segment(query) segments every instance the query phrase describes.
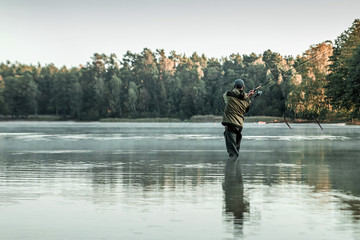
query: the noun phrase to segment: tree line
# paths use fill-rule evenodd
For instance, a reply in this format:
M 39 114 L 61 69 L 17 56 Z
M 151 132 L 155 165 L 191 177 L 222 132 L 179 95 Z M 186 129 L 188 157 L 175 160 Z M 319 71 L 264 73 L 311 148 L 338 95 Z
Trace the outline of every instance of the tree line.
M 244 80 L 248 91 L 262 84 L 263 94 L 254 100 L 248 115 L 287 116 L 297 118 L 317 118 L 322 119 L 336 117 L 359 118 L 360 58 L 360 20 L 356 19 L 350 28 L 343 32 L 334 42 L 328 41 L 311 46 L 301 57 L 282 56 L 278 53 L 268 50 L 260 54 L 241 55 L 237 53 L 220 59 L 211 58 L 195 53 L 189 56 L 172 51 L 167 55 L 162 48 L 155 51 L 146 48 L 140 53 L 126 52 L 120 60 L 114 53 L 109 55 L 95 53 L 88 63 L 70 69 L 66 67 L 58 68 L 52 64 L 41 66 L 27 65 L 7 61 L 0 64 L 0 115 L 9 115 L 14 118 L 25 117 L 31 114 L 52 115 L 81 120 L 96 120 L 102 118 L 124 118 L 163 117 L 187 119 L 195 115 L 222 115 L 224 104 L 222 94 L 227 90 L 232 89 L 234 80 L 240 78 Z

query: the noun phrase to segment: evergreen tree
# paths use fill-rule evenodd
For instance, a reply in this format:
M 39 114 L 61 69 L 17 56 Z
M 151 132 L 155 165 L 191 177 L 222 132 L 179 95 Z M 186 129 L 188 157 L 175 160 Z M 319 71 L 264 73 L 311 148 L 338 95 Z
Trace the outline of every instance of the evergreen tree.
M 29 72 L 25 72 L 24 75 L 14 77 L 10 76 L 4 78 L 4 84 L 5 86 L 3 91 L 4 99 L 7 103 L 8 113 L 14 117 L 24 117 L 30 114 L 37 114 L 37 97 L 38 91 L 37 86 L 35 82 L 31 73 Z
M 0 114 L 4 114 L 3 115 L 7 114 L 7 106 L 5 102 L 4 95 L 5 84 L 3 79 L 1 75 L 0 76 Z
M 206 113 L 209 114 L 220 115 L 223 111 L 224 106 L 223 101 L 222 95 L 224 92 L 223 72 L 222 67 L 220 63 L 217 59 L 212 58 L 208 62 L 204 72 L 204 82 L 203 87 L 206 91 L 206 95 L 200 96 L 204 100 L 205 106 L 207 110 Z
M 354 117 L 359 118 L 360 116 L 360 96 L 359 92 L 360 86 L 360 44 L 359 44 L 353 53 L 352 57 L 349 61 L 349 70 L 348 81 L 349 83 L 347 87 L 346 97 L 351 104 L 350 103 L 351 107 L 349 110 L 351 111 L 351 116 Z
M 52 90 L 54 82 L 54 78 L 55 74 L 60 71 L 52 64 L 49 65 L 41 68 L 40 67 L 40 72 L 39 77 L 35 80 L 38 86 L 39 94 L 38 98 L 38 102 L 39 114 L 51 114 L 55 113 L 55 109 L 53 107 L 52 109 L 51 101 L 50 103 L 52 96 Z
M 134 82 L 130 82 L 129 84 L 128 93 L 128 97 L 127 104 L 128 104 L 130 109 L 133 113 L 134 117 L 135 116 L 137 112 L 136 111 L 136 105 L 138 97 L 138 90 L 136 84 Z
M 335 41 L 333 49 L 333 54 L 330 58 L 331 63 L 330 66 L 330 73 L 327 78 L 328 82 L 326 92 L 327 97 L 329 98 L 333 107 L 340 112 L 345 110 L 348 113 L 346 114 L 355 115 L 356 103 L 354 104 L 348 91 L 352 91 L 352 86 L 351 84 L 353 80 L 351 76 L 353 73 L 349 72 L 352 65 L 352 60 L 353 55 L 356 55 L 356 50 L 360 43 L 360 19 L 356 19 L 353 23 L 351 27 L 339 36 Z
M 120 78 L 115 75 L 113 75 L 110 81 L 109 86 L 109 90 L 110 94 L 109 99 L 110 110 L 113 116 L 120 117 L 121 117 L 122 113 L 122 82 Z

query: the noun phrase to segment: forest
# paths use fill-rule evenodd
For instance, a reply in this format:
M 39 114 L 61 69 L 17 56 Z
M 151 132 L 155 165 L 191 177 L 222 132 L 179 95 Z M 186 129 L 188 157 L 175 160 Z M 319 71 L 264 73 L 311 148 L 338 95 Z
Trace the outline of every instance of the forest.
M 63 119 L 86 120 L 98 120 L 102 118 L 173 118 L 188 119 L 196 115 L 222 115 L 224 104 L 222 96 L 225 91 L 232 89 L 234 80 L 240 78 L 245 81 L 246 91 L 261 85 L 263 94 L 253 100 L 248 116 L 285 116 L 291 118 L 311 119 L 315 117 L 321 120 L 343 118 L 354 120 L 359 118 L 360 98 L 360 20 L 356 19 L 351 26 L 337 37 L 334 42 L 328 41 L 312 45 L 301 56 L 282 56 L 278 53 L 268 50 L 260 54 L 253 53 L 249 55 L 236 53 L 220 59 L 208 57 L 194 53 L 190 56 L 171 51 L 167 55 L 164 49 L 151 50 L 146 48 L 140 53 L 127 52 L 119 59 L 115 53 L 110 55 L 95 53 L 86 64 L 71 68 L 64 67 L 58 68 L 53 64 L 44 65 L 27 65 L 16 62 L 5 61 L 0 63 L 0 117 L 8 116 L 14 119 L 25 118 L 30 115 L 56 115 Z

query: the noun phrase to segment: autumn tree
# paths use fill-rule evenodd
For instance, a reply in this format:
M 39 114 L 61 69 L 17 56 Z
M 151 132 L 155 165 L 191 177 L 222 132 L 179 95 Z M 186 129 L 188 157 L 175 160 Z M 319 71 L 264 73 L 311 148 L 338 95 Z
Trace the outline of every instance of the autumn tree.
M 328 73 L 329 58 L 332 54 L 332 43 L 327 41 L 310 47 L 303 55 L 302 57 L 297 58 L 294 64 L 294 69 L 296 69 L 291 79 L 291 89 L 288 95 L 287 107 L 291 110 L 299 117 L 308 118 L 318 117 L 325 118 L 327 114 L 330 110 L 328 101 L 327 101 L 325 93 L 326 77 Z

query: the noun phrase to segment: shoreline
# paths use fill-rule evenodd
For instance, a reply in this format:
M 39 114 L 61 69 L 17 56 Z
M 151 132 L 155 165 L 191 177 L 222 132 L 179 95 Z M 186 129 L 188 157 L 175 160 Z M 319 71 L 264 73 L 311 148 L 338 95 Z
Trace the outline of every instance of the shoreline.
M 72 118 L 65 119 L 61 117 L 53 115 L 42 115 L 34 116 L 36 115 L 31 115 L 25 118 L 12 118 L 9 116 L 0 116 L 0 122 L 19 121 L 61 121 L 90 122 L 153 122 L 198 122 L 217 122 L 221 123 L 222 116 L 208 115 L 199 115 L 193 116 L 189 119 L 183 120 L 179 118 L 104 118 L 97 120 L 84 120 L 70 119 Z M 244 123 L 257 123 L 261 124 L 278 123 L 285 123 L 284 118 L 280 117 L 266 116 L 245 116 Z M 350 121 L 344 118 L 340 118 L 338 119 L 332 119 L 324 121 L 318 121 L 322 124 L 327 124 L 342 123 L 348 125 L 360 125 L 360 120 Z M 301 123 L 312 123 L 317 122 L 313 120 L 303 119 L 286 119 L 287 122 L 292 124 Z

